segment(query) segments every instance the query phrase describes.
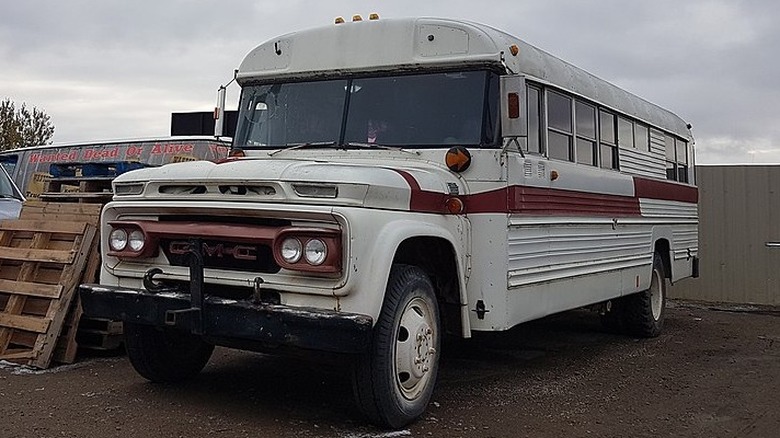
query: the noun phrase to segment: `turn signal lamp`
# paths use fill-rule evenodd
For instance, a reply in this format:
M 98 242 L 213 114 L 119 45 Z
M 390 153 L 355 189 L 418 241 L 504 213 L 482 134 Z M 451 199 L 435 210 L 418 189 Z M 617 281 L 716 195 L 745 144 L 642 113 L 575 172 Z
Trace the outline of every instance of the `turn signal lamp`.
M 510 47 L 510 52 L 513 56 L 517 56 L 519 52 L 519 48 L 516 44 L 512 44 Z
M 449 169 L 455 172 L 463 172 L 470 166 L 471 160 L 470 152 L 464 147 L 460 146 L 455 146 L 448 150 L 445 156 L 445 163 Z
M 454 197 L 450 197 L 445 202 L 445 206 L 448 212 L 455 214 L 461 214 L 464 210 L 464 204 L 461 199 Z

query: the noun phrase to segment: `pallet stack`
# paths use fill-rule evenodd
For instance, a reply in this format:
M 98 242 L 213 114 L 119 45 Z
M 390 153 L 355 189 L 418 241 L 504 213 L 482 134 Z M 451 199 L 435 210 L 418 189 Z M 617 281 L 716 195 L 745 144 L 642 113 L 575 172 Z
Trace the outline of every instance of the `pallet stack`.
M 97 231 L 94 225 L 84 221 L 28 219 L 0 221 L 0 359 L 42 368 L 50 366 L 75 296 L 76 288 L 81 282 L 96 250 Z M 65 344 L 62 355 L 67 353 Z
M 102 204 L 80 203 L 54 203 L 29 200 L 25 202 L 19 219 L 58 222 L 82 222 L 87 223 L 99 230 L 99 221 Z M 80 322 L 88 318 L 83 317 L 79 297 L 75 296 L 72 301 L 65 319 L 60 336 L 56 346 L 54 360 L 60 363 L 74 363 L 78 347 L 87 348 L 93 347 L 102 349 L 103 345 L 89 342 L 91 338 L 87 337 L 83 343 L 79 341 Z M 86 265 L 83 272 L 79 283 L 96 283 L 98 279 L 98 272 L 100 264 L 99 238 L 96 237 Z M 121 338 L 121 331 L 115 338 Z M 0 267 L 0 274 L 2 274 L 2 267 Z
M 45 184 L 44 192 L 38 198 L 43 201 L 53 202 L 63 206 L 76 204 L 84 206 L 91 205 L 97 206 L 96 212 L 88 211 L 86 206 L 81 211 L 94 219 L 94 224 L 98 226 L 100 210 L 113 196 L 111 183 L 115 177 L 124 172 L 142 167 L 138 162 L 105 162 L 101 163 L 57 163 L 50 166 L 51 177 Z M 76 345 L 80 347 L 95 350 L 109 350 L 117 348 L 121 344 L 123 332 L 121 322 L 83 317 L 78 297 L 71 311 L 72 316 L 69 320 L 72 324 L 66 328 L 74 333 L 68 335 L 67 346 L 61 346 L 59 350 L 68 352 L 60 358 L 64 362 L 72 361 L 70 352 L 74 350 Z M 97 281 L 97 270 L 99 265 L 99 254 L 92 279 L 85 278 L 84 283 Z
M 30 199 L 25 203 L 19 220 L 0 222 L 0 360 L 7 360 L 41 368 L 47 368 L 52 362 L 71 363 L 75 361 L 77 348 L 104 349 L 116 349 L 122 341 L 122 322 L 84 318 L 76 291 L 77 284 L 97 282 L 100 263 L 99 244 L 99 220 L 102 206 L 113 197 L 111 182 L 118 174 L 139 167 L 138 163 L 53 163 L 44 190 L 37 199 Z

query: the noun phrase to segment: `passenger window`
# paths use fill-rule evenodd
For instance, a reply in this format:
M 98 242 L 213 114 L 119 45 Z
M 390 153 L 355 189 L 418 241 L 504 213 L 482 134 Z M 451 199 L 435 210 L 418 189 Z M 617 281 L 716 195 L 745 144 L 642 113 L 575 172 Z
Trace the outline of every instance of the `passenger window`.
M 602 110 L 599 114 L 600 152 L 600 167 L 608 169 L 618 169 L 618 150 L 616 142 L 616 137 L 615 116 Z
M 596 160 L 597 155 L 596 146 L 596 110 L 594 106 L 580 101 L 575 101 L 576 139 L 576 158 L 578 163 L 592 165 L 597 165 Z
M 529 152 L 538 153 L 542 153 L 541 144 L 541 125 L 540 121 L 541 109 L 541 96 L 540 91 L 537 87 L 529 86 L 527 88 L 527 114 L 528 126 L 527 149 Z
M 675 139 L 676 149 L 677 180 L 685 183 L 689 182 L 688 177 L 688 167 L 687 146 L 687 142 L 679 139 Z
M 633 123 L 629 120 L 622 117 L 618 117 L 618 140 L 620 147 L 625 148 L 634 148 Z
M 639 123 L 634 123 L 635 147 L 641 150 L 646 151 L 650 151 L 650 144 L 648 127 L 644 125 Z
M 546 92 L 547 100 L 548 146 L 548 157 L 558 159 L 572 161 L 572 115 L 571 98 L 553 91 Z
M 667 179 L 672 180 L 677 180 L 676 162 L 675 157 L 676 153 L 675 138 L 667 134 L 664 138 L 665 145 L 666 171 L 666 175 Z

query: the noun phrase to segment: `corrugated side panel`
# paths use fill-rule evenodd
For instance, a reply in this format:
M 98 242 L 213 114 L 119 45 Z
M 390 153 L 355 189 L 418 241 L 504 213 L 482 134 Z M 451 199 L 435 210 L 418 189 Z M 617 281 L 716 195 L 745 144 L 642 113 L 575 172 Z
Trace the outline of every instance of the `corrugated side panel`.
M 619 148 L 619 156 L 620 170 L 631 174 L 648 177 L 665 178 L 665 160 L 663 155 L 653 154 L 647 151 L 641 151 L 637 149 Z
M 651 219 L 654 224 L 671 226 L 672 230 L 672 249 L 675 260 L 686 259 L 690 256 L 698 255 L 698 209 L 696 204 L 673 201 L 646 199 L 640 199 L 640 206 L 643 217 Z
M 696 220 L 698 212 L 696 204 L 684 202 L 648 199 L 644 198 L 640 198 L 640 205 L 642 217 L 652 217 Z M 674 219 L 673 223 L 680 222 Z
M 611 219 L 553 218 L 531 218 L 514 216 L 510 218 L 508 253 L 509 257 L 508 274 L 508 285 L 510 289 L 535 283 L 552 281 L 645 265 L 651 263 L 651 256 L 647 250 L 650 246 L 651 234 L 649 226 L 643 225 L 620 226 L 615 230 Z

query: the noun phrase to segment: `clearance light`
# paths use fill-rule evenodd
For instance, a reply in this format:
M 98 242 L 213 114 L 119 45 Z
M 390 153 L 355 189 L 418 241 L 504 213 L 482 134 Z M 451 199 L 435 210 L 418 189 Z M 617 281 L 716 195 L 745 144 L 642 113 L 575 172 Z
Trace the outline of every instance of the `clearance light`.
M 450 197 L 445 202 L 445 206 L 448 211 L 453 214 L 461 214 L 464 210 L 464 204 L 461 199 L 454 197 Z
M 334 21 L 336 25 L 337 24 L 343 24 L 345 22 L 344 18 L 339 16 L 340 17 L 336 17 Z
M 355 14 L 354 16 L 353 14 L 352 21 L 354 22 L 358 22 L 363 20 L 361 16 L 359 14 Z
M 369 16 L 369 20 L 378 20 L 380 18 L 378 13 L 371 13 Z

